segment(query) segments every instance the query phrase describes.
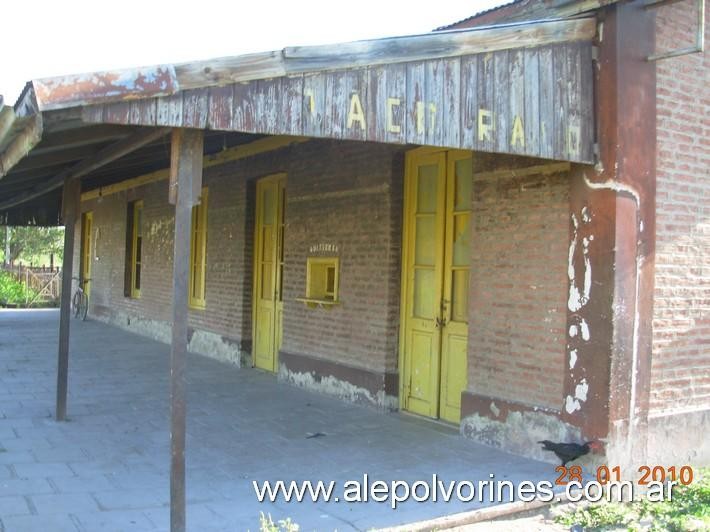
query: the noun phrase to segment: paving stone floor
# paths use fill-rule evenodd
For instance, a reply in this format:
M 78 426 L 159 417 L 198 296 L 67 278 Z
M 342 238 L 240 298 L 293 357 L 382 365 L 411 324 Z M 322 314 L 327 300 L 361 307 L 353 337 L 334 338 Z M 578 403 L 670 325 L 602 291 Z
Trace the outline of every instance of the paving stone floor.
M 386 414 L 276 382 L 275 376 L 250 369 L 239 369 L 193 354 L 188 360 L 187 516 L 188 530 L 201 532 L 258 530 L 260 511 L 276 520 L 290 517 L 305 530 L 363 530 L 407 523 L 477 508 L 477 503 L 408 501 L 393 512 L 388 503 L 304 502 L 257 502 L 251 480 L 336 480 L 341 491 L 344 481 L 361 479 L 366 472 L 372 480 L 429 480 L 435 472 L 444 481 L 489 479 L 489 473 L 512 481 L 554 479 L 553 466 L 503 453 L 468 441 L 450 427 L 399 413 Z M 169 346 L 93 321 L 72 323 L 68 423 L 54 422 L 58 312 L 54 310 L 18 311 L 0 310 L 0 532 L 169 531 Z M 322 437 L 306 438 L 307 433 L 325 433 Z

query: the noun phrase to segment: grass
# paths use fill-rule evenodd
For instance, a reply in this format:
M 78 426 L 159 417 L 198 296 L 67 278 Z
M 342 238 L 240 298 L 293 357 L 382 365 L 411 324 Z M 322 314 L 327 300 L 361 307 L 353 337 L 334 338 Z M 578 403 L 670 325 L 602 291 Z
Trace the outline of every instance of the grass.
M 10 274 L 4 271 L 0 271 L 0 305 L 5 306 L 24 306 L 26 302 L 31 300 L 36 295 L 35 290 L 27 289 L 24 284 L 19 282 Z
M 283 520 L 279 520 L 275 523 L 269 513 L 265 515 L 262 511 L 260 514 L 260 532 L 298 532 L 300 529 L 299 525 L 295 523 L 289 518 Z
M 556 522 L 567 525 L 580 525 L 586 530 L 615 530 L 624 529 L 632 531 L 640 530 L 663 531 L 710 531 L 710 469 L 700 470 L 699 478 L 688 486 L 677 486 L 673 488 L 672 500 L 661 502 L 651 502 L 644 500 L 628 503 L 602 503 L 574 509 L 557 517 Z

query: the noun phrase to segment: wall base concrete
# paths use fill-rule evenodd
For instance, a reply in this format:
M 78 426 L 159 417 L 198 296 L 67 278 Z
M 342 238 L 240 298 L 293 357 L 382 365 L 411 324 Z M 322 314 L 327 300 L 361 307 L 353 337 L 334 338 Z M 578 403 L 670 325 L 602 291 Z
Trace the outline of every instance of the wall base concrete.
M 537 442 L 545 439 L 558 442 L 580 442 L 581 438 L 578 429 L 563 422 L 557 417 L 545 412 L 510 412 L 505 419 L 496 420 L 477 414 L 469 415 L 461 420 L 461 433 L 466 437 L 480 443 L 516 454 L 559 465 L 559 461 L 553 453 L 542 450 L 542 446 Z
M 232 339 L 207 330 L 189 328 L 189 336 L 188 351 L 239 367 L 249 366 L 250 353 L 245 351 L 238 340 Z M 123 311 L 118 311 L 102 308 L 95 308 L 90 317 L 133 333 L 153 339 L 167 344 L 171 343 L 171 328 L 169 323 L 161 320 L 156 320 L 138 315 L 133 315 Z
M 648 465 L 660 465 L 664 467 L 690 465 L 694 467 L 710 466 L 710 409 L 691 412 L 649 416 L 648 425 L 648 442 L 647 447 Z
M 532 458 L 560 466 L 560 460 L 551 452 L 542 450 L 542 446 L 538 441 L 547 440 L 555 442 L 575 442 L 580 443 L 584 441 L 580 429 L 561 420 L 559 411 L 526 405 L 465 391 L 462 395 L 462 418 L 460 430 L 464 436 L 477 442 L 515 454 Z M 579 459 L 573 463 L 591 471 L 605 462 L 605 455 L 601 453 L 593 453 Z
M 356 368 L 304 355 L 288 353 L 281 351 L 279 362 L 278 380 L 284 382 L 313 391 L 337 397 L 348 402 L 370 406 L 383 410 L 397 410 L 399 406 L 399 400 L 397 394 L 397 378 L 396 374 L 381 373 L 360 368 Z

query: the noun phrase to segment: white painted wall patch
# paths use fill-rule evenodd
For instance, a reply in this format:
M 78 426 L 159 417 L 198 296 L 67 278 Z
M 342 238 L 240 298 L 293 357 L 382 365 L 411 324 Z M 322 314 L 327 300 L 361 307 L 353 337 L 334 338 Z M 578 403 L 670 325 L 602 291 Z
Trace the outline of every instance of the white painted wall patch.
M 565 409 L 568 414 L 571 414 L 577 410 L 581 410 L 581 405 L 579 401 L 575 399 L 570 395 L 567 395 L 565 402 Z
M 590 337 L 590 332 L 589 327 L 585 319 L 583 318 L 582 318 L 580 323 L 581 335 L 583 340 L 585 341 L 589 341 Z

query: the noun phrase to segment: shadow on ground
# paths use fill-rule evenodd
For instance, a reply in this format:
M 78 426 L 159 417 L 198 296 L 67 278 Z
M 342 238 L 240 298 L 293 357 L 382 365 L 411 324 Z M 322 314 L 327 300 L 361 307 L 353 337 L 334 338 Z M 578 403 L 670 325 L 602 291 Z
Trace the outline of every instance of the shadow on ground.
M 455 429 L 401 414 L 385 414 L 278 383 L 272 375 L 248 369 L 238 369 L 201 356 L 189 356 L 188 439 L 187 443 L 188 529 L 202 532 L 258 530 L 260 511 L 276 520 L 290 517 L 305 530 L 364 530 L 436 517 L 481 507 L 480 503 L 408 501 L 393 512 L 388 503 L 304 502 L 258 502 L 251 481 L 310 480 L 336 481 L 335 495 L 341 495 L 346 480 L 361 480 L 366 472 L 372 480 L 430 481 L 435 472 L 442 481 L 489 479 L 489 474 L 512 481 L 554 479 L 554 467 L 478 445 L 461 437 Z M 53 419 L 55 393 L 58 311 L 0 311 L 0 520 L 6 532 L 54 531 L 149 531 L 169 529 L 169 346 L 94 321 L 72 323 L 68 423 L 57 423 Z M 306 438 L 308 433 L 325 433 L 324 437 Z

